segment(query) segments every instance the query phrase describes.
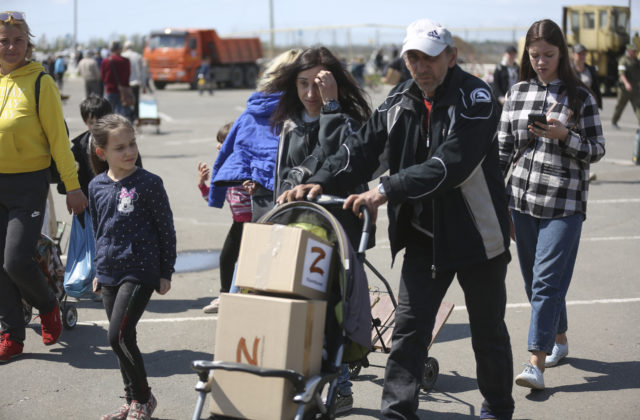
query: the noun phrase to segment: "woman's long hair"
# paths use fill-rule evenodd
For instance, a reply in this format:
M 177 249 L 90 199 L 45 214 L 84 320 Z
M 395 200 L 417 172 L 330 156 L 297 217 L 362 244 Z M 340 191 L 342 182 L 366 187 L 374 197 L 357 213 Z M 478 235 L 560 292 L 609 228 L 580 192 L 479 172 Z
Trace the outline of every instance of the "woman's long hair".
M 531 64 L 528 51 L 532 43 L 541 40 L 546 42 L 559 48 L 558 77 L 564 84 L 567 90 L 568 103 L 575 119 L 579 119 L 580 111 L 582 104 L 578 95 L 578 88 L 583 87 L 588 90 L 588 88 L 580 81 L 571 67 L 568 47 L 563 33 L 559 26 L 553 21 L 548 19 L 533 22 L 526 35 L 524 50 L 521 59 L 521 64 L 519 78 L 520 81 L 527 81 L 531 79 L 537 79 L 537 75 Z
M 276 75 L 265 88 L 268 93 L 283 92 L 277 108 L 271 117 L 272 123 L 276 128 L 280 128 L 285 121 L 295 115 L 299 115 L 304 108 L 298 97 L 296 82 L 299 73 L 317 66 L 321 66 L 332 73 L 338 86 L 338 98 L 343 112 L 361 123 L 365 122 L 372 113 L 364 92 L 338 59 L 326 47 L 312 47 L 303 51 L 293 63 L 281 67 Z
M 133 133 L 135 132 L 134 128 L 128 119 L 118 114 L 108 114 L 96 121 L 93 125 L 91 129 L 93 140 L 91 143 L 90 162 L 92 168 L 95 174 L 99 174 L 109 169 L 108 163 L 97 156 L 96 148 L 106 149 L 110 133 L 121 128 L 127 128 Z

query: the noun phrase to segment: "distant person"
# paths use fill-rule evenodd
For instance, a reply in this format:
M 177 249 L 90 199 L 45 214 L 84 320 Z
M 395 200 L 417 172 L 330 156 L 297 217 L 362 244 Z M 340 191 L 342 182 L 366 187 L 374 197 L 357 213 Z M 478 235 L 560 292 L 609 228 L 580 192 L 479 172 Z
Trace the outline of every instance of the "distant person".
M 96 177 L 89 183 L 90 209 L 96 247 L 96 277 L 94 281 L 94 292 L 101 292 L 108 320 L 108 340 L 117 357 L 125 392 L 125 402 L 117 411 L 103 416 L 102 419 L 128 419 L 149 420 L 158 403 L 149 385 L 142 355 L 137 343 L 137 325 L 155 291 L 164 296 L 171 288 L 171 280 L 176 259 L 176 237 L 170 204 L 161 178 L 135 165 L 138 152 L 134 129 L 128 119 L 118 114 L 110 114 L 95 122 L 92 128 L 94 139 L 91 160 Z
M 124 91 L 121 92 L 120 86 L 127 88 L 129 87 L 129 80 L 131 68 L 130 61 L 126 58 L 121 56 L 122 47 L 120 41 L 113 41 L 110 46 L 111 53 L 108 58 L 102 60 L 100 72 L 104 87 L 105 98 L 111 103 L 114 112 L 124 116 L 132 120 L 132 112 L 129 105 L 122 102 Z M 132 97 L 127 99 L 133 101 Z
M 0 110 L 0 358 L 1 364 L 22 354 L 26 335 L 22 299 L 40 311 L 41 339 L 46 346 L 55 345 L 63 331 L 59 303 L 38 265 L 33 258 L 43 225 L 50 182 L 50 166 L 53 159 L 67 190 L 66 204 L 69 213 L 82 214 L 89 203 L 80 188 L 65 126 L 59 90 L 50 75 L 42 76 L 39 103 L 40 112 L 36 112 L 34 87 L 37 78 L 44 69 L 40 63 L 31 60 L 34 47 L 30 30 L 23 12 L 0 12 L 0 82 L 5 100 Z
M 64 75 L 67 69 L 67 66 L 63 56 L 62 55 L 58 55 L 55 61 L 54 66 L 54 76 L 55 80 L 60 92 L 64 91 L 63 90 L 64 82 Z
M 572 56 L 571 65 L 580 80 L 590 89 L 596 100 L 599 109 L 602 109 L 602 95 L 600 89 L 600 83 L 597 72 L 597 69 L 593 66 L 586 64 L 587 49 L 582 44 L 578 43 L 573 46 L 572 51 L 573 51 Z
M 613 127 L 619 130 L 618 122 L 628 102 L 630 101 L 639 125 L 640 125 L 640 62 L 637 57 L 638 50 L 634 44 L 627 44 L 625 55 L 621 57 L 618 63 L 619 79 L 619 83 L 617 96 L 617 100 L 611 121 Z
M 133 49 L 133 42 L 129 40 L 124 43 L 124 51 L 121 55 L 129 60 L 130 66 L 129 86 L 130 86 L 134 97 L 133 114 L 132 121 L 138 120 L 140 95 L 141 87 L 143 88 L 143 60 L 142 55 Z
M 512 46 L 508 46 L 504 52 L 502 60 L 495 68 L 493 76 L 493 91 L 501 107 L 504 103 L 506 94 L 511 87 L 518 81 L 519 71 L 519 67 L 516 61 L 517 52 L 516 48 Z
M 365 66 L 364 57 L 358 56 L 353 64 L 352 64 L 350 73 L 359 85 L 359 86 L 364 88 L 365 84 L 365 76 L 364 78 Z
M 244 223 L 252 221 L 251 196 L 242 185 L 238 185 L 227 187 L 225 199 L 231 210 L 233 221 L 224 242 L 219 258 L 220 283 L 221 281 L 220 294 L 229 292 L 232 284 L 234 270 L 238 259 Z M 198 162 L 198 186 L 205 201 L 208 201 L 210 187 L 206 184 L 210 175 L 210 171 L 205 162 Z M 221 127 L 217 134 L 217 150 L 219 152 L 233 124 L 232 122 Z M 202 309 L 206 313 L 218 313 L 220 298 L 216 297 L 207 305 Z
M 582 226 L 586 216 L 590 165 L 600 160 L 605 154 L 605 143 L 597 104 L 589 89 L 584 86 L 571 68 L 569 52 L 562 30 L 552 20 L 541 20 L 532 24 L 527 33 L 521 63 L 520 81 L 507 94 L 498 130 L 500 166 L 504 177 L 511 171 L 507 186 L 507 193 L 522 277 L 526 293 L 531 305 L 531 311 L 527 347 L 531 357 L 515 380 L 516 385 L 539 390 L 545 389 L 544 368 L 557 365 L 569 352 L 567 337 L 568 324 L 565 298 L 571 281 L 581 236 Z M 547 122 L 529 122 L 529 113 L 543 114 Z
M 396 85 L 404 82 L 412 78 L 409 70 L 406 65 L 405 61 L 402 56 L 398 56 L 389 63 L 384 72 L 384 77 L 382 78 L 382 82 L 387 84 Z
M 374 57 L 374 63 L 376 71 L 378 74 L 382 74 L 382 72 L 384 68 L 384 59 L 383 50 L 380 48 L 376 50 Z
M 213 87 L 211 67 L 210 60 L 209 58 L 205 58 L 202 63 L 197 72 L 197 86 L 199 94 L 201 96 L 206 89 L 209 93 L 209 95 L 213 95 Z
M 93 94 L 102 97 L 100 74 L 100 69 L 96 60 L 95 59 L 95 53 L 91 50 L 89 50 L 84 58 L 79 61 L 77 67 L 78 75 L 84 80 L 85 88 L 85 97 L 87 98 Z

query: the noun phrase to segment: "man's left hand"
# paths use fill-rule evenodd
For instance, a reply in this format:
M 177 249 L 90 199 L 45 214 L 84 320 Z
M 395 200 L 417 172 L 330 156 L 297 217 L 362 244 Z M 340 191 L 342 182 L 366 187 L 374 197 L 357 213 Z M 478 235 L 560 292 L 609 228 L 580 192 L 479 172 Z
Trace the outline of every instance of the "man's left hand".
M 361 206 L 365 205 L 370 211 L 372 224 L 373 223 L 374 225 L 377 219 L 378 209 L 379 206 L 387 202 L 387 197 L 380 193 L 377 188 L 375 188 L 363 193 L 348 196 L 343 206 L 344 210 L 352 209 L 354 214 L 359 215 Z

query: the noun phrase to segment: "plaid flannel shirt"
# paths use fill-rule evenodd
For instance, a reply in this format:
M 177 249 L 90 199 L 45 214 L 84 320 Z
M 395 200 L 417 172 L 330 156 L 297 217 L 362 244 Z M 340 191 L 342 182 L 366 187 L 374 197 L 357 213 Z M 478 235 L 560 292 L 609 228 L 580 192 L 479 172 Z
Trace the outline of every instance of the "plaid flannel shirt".
M 591 93 L 582 87 L 577 91 L 582 105 L 579 116 L 571 116 L 564 83 L 557 79 L 546 86 L 533 79 L 528 82 L 521 82 L 513 86 L 507 94 L 498 129 L 500 165 L 505 177 L 513 164 L 513 169 L 507 188 L 510 208 L 540 218 L 558 218 L 580 213 L 586 216 L 590 164 L 601 159 L 605 153 L 605 143 L 597 104 Z M 531 112 L 548 114 L 546 118 L 554 118 L 564 123 L 570 131 L 565 141 L 534 136 L 527 129 L 528 116 Z

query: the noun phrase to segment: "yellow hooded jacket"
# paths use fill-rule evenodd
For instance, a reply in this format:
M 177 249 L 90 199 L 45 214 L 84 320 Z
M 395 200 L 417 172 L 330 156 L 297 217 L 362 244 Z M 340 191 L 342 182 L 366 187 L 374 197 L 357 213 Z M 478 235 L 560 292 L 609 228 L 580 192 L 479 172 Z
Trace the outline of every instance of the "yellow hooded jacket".
M 48 168 L 51 164 L 51 157 L 55 162 L 67 192 L 80 188 L 73 155 L 65 126 L 60 95 L 57 87 L 51 77 L 41 77 L 39 115 L 36 110 L 35 91 L 36 78 L 44 69 L 40 63 L 31 62 L 5 75 L 0 75 L 0 173 L 7 174 L 32 172 Z

